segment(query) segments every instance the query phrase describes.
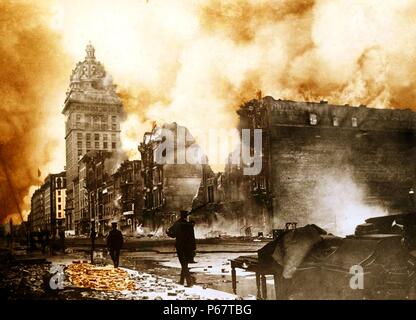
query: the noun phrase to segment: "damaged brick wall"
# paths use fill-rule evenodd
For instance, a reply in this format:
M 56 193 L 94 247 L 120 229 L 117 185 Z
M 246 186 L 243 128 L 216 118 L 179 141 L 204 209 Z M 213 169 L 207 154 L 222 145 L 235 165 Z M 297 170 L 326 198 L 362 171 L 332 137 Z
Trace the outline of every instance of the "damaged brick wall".
M 330 175 L 335 181 L 339 178 L 340 186 L 336 186 L 342 189 L 343 177 L 347 176 L 363 196 L 362 205 L 379 207 L 391 214 L 415 211 L 409 193 L 416 181 L 416 113 L 406 110 L 391 110 L 373 109 L 365 107 L 335 106 L 323 101 L 319 103 L 311 103 L 275 100 L 269 96 L 261 100 L 253 100 L 240 108 L 240 128 L 253 128 L 256 110 L 265 108 L 268 125 L 262 129 L 270 132 L 271 141 L 269 146 L 263 146 L 264 151 L 270 150 L 270 163 L 263 170 L 270 182 L 270 193 L 273 197 L 273 216 L 274 228 L 284 226 L 285 222 L 296 221 L 301 224 L 316 223 L 316 212 L 320 210 L 319 206 L 325 196 L 318 186 Z M 335 196 L 332 200 L 336 208 L 338 199 L 340 207 L 346 204 Z M 345 192 L 352 192 L 346 187 Z
M 166 210 L 175 212 L 176 213 L 180 210 L 190 210 L 192 206 L 193 198 L 197 195 L 203 175 L 203 170 L 202 165 L 184 164 L 166 164 L 163 167 L 164 180 L 163 178 L 163 189 L 166 202 Z
M 408 192 L 415 180 L 415 169 L 412 152 L 408 145 L 416 141 L 398 133 L 373 132 L 363 136 L 351 131 L 336 131 L 328 129 L 293 127 L 294 128 L 277 128 L 273 129 L 272 154 L 272 179 L 274 195 L 274 213 L 277 214 L 279 224 L 289 221 L 297 221 L 302 224 L 316 222 L 309 218 L 312 214 L 311 210 L 319 210 L 316 206 L 319 201 L 316 189 L 318 183 L 327 173 L 335 176 L 347 173 L 351 175 L 353 180 L 364 190 L 366 204 L 380 206 L 393 213 L 407 212 L 411 210 Z

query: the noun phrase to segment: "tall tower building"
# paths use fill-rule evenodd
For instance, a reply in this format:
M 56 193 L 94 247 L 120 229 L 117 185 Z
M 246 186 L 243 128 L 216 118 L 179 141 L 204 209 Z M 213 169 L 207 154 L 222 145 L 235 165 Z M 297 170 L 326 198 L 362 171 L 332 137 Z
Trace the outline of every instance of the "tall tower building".
M 65 116 L 66 136 L 65 134 L 66 147 L 67 204 L 66 208 L 67 230 L 75 230 L 78 220 L 88 219 L 88 213 L 80 210 L 83 199 L 82 192 L 83 186 L 79 186 L 79 161 L 83 155 L 92 150 L 103 150 L 111 152 L 118 152 L 121 146 L 120 141 L 120 122 L 123 116 L 124 112 L 121 100 L 115 90 L 111 76 L 107 74 L 102 64 L 96 60 L 94 47 L 89 43 L 86 48 L 86 56 L 83 62 L 78 62 L 70 77 L 70 84 L 65 101 L 64 108 L 62 112 Z

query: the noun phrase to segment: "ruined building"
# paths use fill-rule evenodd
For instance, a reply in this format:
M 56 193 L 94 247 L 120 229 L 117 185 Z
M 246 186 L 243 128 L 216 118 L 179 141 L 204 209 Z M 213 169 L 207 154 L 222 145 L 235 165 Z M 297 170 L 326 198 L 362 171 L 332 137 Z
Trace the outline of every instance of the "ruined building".
M 270 96 L 245 103 L 238 111 L 240 118 L 239 129 L 262 129 L 262 169 L 260 174 L 253 176 L 243 176 L 241 166 L 229 164 L 226 170 L 228 200 L 233 201 L 237 211 L 241 210 L 244 217 L 260 228 L 270 229 L 283 227 L 286 222 L 296 222 L 302 225 L 309 223 L 316 223 L 328 228 L 346 223 L 366 208 L 364 216 L 370 214 L 378 208 L 387 214 L 411 212 L 416 210 L 413 199 L 416 180 L 416 113 L 409 110 L 376 109 L 363 106 L 358 107 L 330 105 L 325 100 L 318 103 L 275 100 Z M 346 208 L 348 213 L 341 222 L 338 213 Z M 358 222 L 368 217 L 358 217 Z
M 190 210 L 197 207 L 201 209 L 213 200 L 213 190 L 209 187 L 209 183 L 214 184 L 210 179 L 214 175 L 208 164 L 205 156 L 199 146 L 195 142 L 187 129 L 174 123 L 154 128 L 151 132 L 145 133 L 143 141 L 139 146 L 142 160 L 142 171 L 144 200 L 143 215 L 144 226 L 154 230 L 162 230 L 174 221 L 179 210 Z M 182 145 L 187 152 L 192 148 L 193 152 L 186 153 L 188 157 L 182 164 L 179 158 L 177 148 Z M 169 148 L 164 145 L 166 132 L 171 132 L 174 139 Z M 180 139 L 186 136 L 188 141 Z M 166 156 L 166 161 L 161 159 Z
M 123 107 L 120 99 L 116 93 L 111 77 L 106 72 L 103 65 L 96 60 L 94 47 L 90 43 L 86 49 L 86 56 L 84 61 L 78 63 L 72 72 L 69 87 L 62 112 L 65 116 L 66 136 L 65 134 L 66 148 L 67 202 L 66 214 L 67 218 L 67 230 L 74 230 L 81 220 L 85 218 L 81 209 L 81 204 L 84 198 L 83 187 L 80 183 L 79 174 L 79 160 L 88 152 L 92 150 L 102 150 L 110 152 L 118 152 L 120 148 L 120 121 L 123 116 Z

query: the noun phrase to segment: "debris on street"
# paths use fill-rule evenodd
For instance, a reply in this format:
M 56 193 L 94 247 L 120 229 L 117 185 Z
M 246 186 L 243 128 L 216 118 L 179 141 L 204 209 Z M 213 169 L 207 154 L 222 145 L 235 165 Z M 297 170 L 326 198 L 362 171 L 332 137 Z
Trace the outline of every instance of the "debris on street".
M 36 264 L 30 265 L 18 264 L 16 265 L 0 268 L 0 297 L 10 299 L 35 299 L 44 295 L 47 291 L 47 282 L 49 279 L 49 272 L 50 264 Z
M 66 271 L 70 282 L 76 286 L 84 288 L 89 288 L 99 290 L 117 291 L 130 290 L 135 290 L 135 283 L 129 276 L 127 272 L 121 269 L 108 266 L 102 267 L 97 266 L 87 263 L 76 263 L 69 265 Z
M 214 300 L 218 299 L 225 300 L 235 300 L 239 298 L 232 294 L 199 286 L 187 287 L 177 284 L 172 280 L 157 276 L 124 268 L 120 268 L 116 269 L 111 266 L 99 267 L 84 263 L 70 264 L 66 270 L 70 283 L 75 287 L 94 290 L 86 290 L 80 294 L 83 299 L 88 299 L 109 300 L 113 299 L 130 300 Z

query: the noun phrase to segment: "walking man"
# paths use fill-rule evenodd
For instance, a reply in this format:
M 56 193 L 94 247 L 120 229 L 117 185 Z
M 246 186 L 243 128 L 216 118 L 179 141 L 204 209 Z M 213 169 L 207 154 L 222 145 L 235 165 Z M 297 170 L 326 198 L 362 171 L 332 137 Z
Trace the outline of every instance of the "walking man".
M 167 235 L 171 237 L 176 239 L 175 245 L 179 261 L 181 265 L 181 271 L 179 284 L 183 284 L 186 279 L 187 287 L 191 287 L 193 284 L 193 280 L 189 271 L 188 264 L 193 261 L 194 256 L 196 248 L 196 244 L 194 232 L 194 224 L 188 221 L 189 212 L 185 210 L 180 210 L 180 217 L 167 231 Z
M 123 245 L 123 237 L 121 231 L 117 229 L 117 224 L 118 223 L 114 222 L 112 224 L 112 228 L 109 233 L 107 239 L 107 246 L 115 268 L 118 268 L 119 264 L 119 261 L 120 251 Z
M 65 231 L 61 229 L 59 232 L 60 246 L 63 253 L 65 253 Z

